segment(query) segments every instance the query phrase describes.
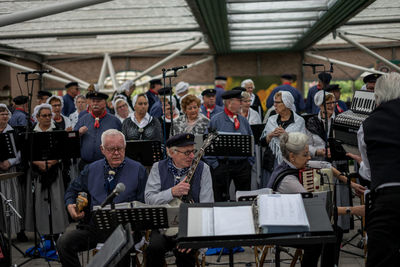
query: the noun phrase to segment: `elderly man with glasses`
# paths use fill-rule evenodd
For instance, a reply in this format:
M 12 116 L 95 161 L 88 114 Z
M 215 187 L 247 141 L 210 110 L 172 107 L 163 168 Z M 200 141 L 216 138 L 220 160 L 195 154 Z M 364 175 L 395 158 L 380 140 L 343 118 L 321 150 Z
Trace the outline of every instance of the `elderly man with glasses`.
M 111 232 L 97 229 L 91 219 L 90 212 L 94 206 L 99 205 L 107 198 L 116 187 L 118 183 L 123 183 L 126 189 L 113 199 L 115 203 L 138 201 L 144 202 L 144 193 L 147 177 L 146 170 L 140 163 L 125 157 L 125 151 L 126 145 L 125 136 L 119 131 L 114 129 L 110 129 L 102 133 L 100 148 L 104 158 L 87 165 L 78 177 L 72 181 L 65 194 L 65 205 L 72 219 L 81 221 L 76 230 L 68 232 L 61 237 L 57 243 L 57 248 L 62 266 L 81 266 L 76 252 L 87 250 L 95 247 L 97 243 L 104 242 Z M 80 212 L 76 205 L 79 192 L 86 192 L 88 196 L 89 206 Z M 122 260 L 129 262 L 129 257 Z
M 199 203 L 214 202 L 211 175 L 208 165 L 201 161 L 200 162 L 191 180 L 190 184 L 186 181 L 188 172 L 192 164 L 195 157 L 194 143 L 194 134 L 183 133 L 171 137 L 167 142 L 167 152 L 169 157 L 154 164 L 152 168 L 146 185 L 145 194 L 145 200 L 147 204 L 154 205 L 165 204 L 169 203 L 172 199 L 181 197 L 190 194 L 194 202 Z M 169 237 L 160 233 L 159 231 L 152 231 L 149 247 L 146 250 L 147 261 L 147 266 L 164 266 L 165 251 L 173 250 L 176 258 L 176 266 L 195 266 L 195 262 L 194 251 L 188 250 L 184 251 L 176 249 L 176 241 L 175 237 Z

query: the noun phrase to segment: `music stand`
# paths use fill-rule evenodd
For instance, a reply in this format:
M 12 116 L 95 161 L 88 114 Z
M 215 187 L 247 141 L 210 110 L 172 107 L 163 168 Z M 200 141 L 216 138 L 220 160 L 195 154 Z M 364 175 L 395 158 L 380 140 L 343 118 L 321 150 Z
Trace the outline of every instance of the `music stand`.
M 124 227 L 120 224 L 107 239 L 104 244 L 100 250 L 89 263 L 87 267 L 113 267 L 117 265 L 121 260 L 130 250 L 133 247 L 134 243 L 130 224 L 128 223 Z
M 94 222 L 100 230 L 109 230 L 114 228 L 120 224 L 124 225 L 130 222 L 131 227 L 134 231 L 139 230 L 157 229 L 164 228 L 169 228 L 167 210 L 167 208 L 163 207 L 144 207 L 116 209 L 109 209 L 105 208 L 92 211 Z
M 131 140 L 126 142 L 126 156 L 134 160 L 139 162 L 145 166 L 152 166 L 156 162 L 160 161 L 163 157 L 161 146 L 161 141 L 141 140 Z
M 211 145 L 206 148 L 205 152 L 205 156 L 221 156 L 230 157 L 235 156 L 246 157 L 250 157 L 254 155 L 254 137 L 250 135 L 219 134 L 217 138 L 212 141 Z M 207 139 L 207 134 L 203 135 L 203 140 Z
M 0 152 L 1 150 L 0 157 L 0 161 L 3 161 L 10 158 L 16 158 L 17 153 L 15 140 L 14 137 L 14 132 L 8 132 L 4 133 L 1 133 L 0 136 Z
M 27 143 L 24 147 L 22 153 L 30 162 L 32 167 L 32 161 L 41 161 L 56 160 L 74 158 L 80 158 L 80 144 L 78 131 L 67 132 L 65 131 L 52 131 L 50 132 L 31 132 L 21 133 L 27 136 Z M 53 238 L 52 206 L 51 199 L 50 188 L 47 189 L 47 199 L 49 211 L 48 215 L 49 219 L 49 229 L 51 238 Z M 41 235 L 37 230 L 36 217 L 36 193 L 33 189 L 33 214 L 35 237 L 35 251 L 38 247 L 37 237 L 36 234 Z M 35 188 L 34 183 L 34 179 L 32 179 L 32 187 Z M 46 163 L 46 175 L 48 172 L 48 167 Z

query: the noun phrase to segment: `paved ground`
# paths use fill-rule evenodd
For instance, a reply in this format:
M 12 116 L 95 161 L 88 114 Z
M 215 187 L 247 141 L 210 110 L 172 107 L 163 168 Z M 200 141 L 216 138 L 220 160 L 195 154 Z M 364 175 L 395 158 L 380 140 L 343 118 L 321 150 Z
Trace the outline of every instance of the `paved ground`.
M 245 251 L 241 253 L 234 254 L 234 258 L 235 266 L 256 266 L 253 249 L 249 247 L 244 247 Z M 364 258 L 341 252 L 340 261 L 340 267 L 357 267 L 364 266 Z M 35 266 L 39 267 L 52 266 L 61 266 L 61 264 L 53 261 L 48 263 L 44 259 L 40 258 L 38 259 L 34 259 L 23 265 L 24 266 Z M 206 259 L 207 266 L 218 266 L 223 265 L 228 266 L 228 255 L 223 255 L 219 263 L 217 260 L 217 256 L 207 256 Z M 27 233 L 30 242 L 22 243 L 15 242 L 16 246 L 23 251 L 24 251 L 33 245 L 33 233 Z M 13 263 L 19 265 L 23 263 L 28 258 L 24 258 L 23 255 L 14 248 L 13 251 Z M 293 258 L 288 254 L 282 251 L 281 256 L 282 261 L 281 266 L 288 266 Z M 270 251 L 264 264 L 264 266 L 274 266 L 273 261 L 273 255 Z M 361 249 L 346 245 L 343 249 L 352 251 L 359 254 L 364 252 Z M 174 261 L 174 257 L 167 258 L 168 266 L 175 266 Z M 345 239 L 352 237 L 355 230 L 345 235 Z M 289 253 L 293 255 L 296 251 L 293 249 L 289 249 Z M 356 244 L 360 239 L 358 236 L 352 243 Z M 67 230 L 73 229 L 76 226 L 73 224 Z M 86 253 L 84 253 L 84 260 L 86 266 Z M 299 261 L 295 266 L 300 266 Z M 360 225 L 357 221 L 355 225 Z

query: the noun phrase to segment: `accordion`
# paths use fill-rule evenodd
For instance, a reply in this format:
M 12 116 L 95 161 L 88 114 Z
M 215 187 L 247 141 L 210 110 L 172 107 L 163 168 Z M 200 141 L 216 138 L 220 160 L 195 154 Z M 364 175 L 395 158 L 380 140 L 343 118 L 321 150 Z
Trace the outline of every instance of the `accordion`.
M 360 126 L 363 122 L 376 107 L 374 95 L 374 91 L 357 90 L 354 95 L 350 110 L 344 112 L 339 114 L 335 119 L 333 123 L 333 127 L 335 139 L 346 145 L 353 146 L 357 147 L 357 132 Z
M 301 170 L 300 173 L 300 180 L 303 186 L 306 190 L 308 192 L 334 191 L 333 190 L 333 185 L 334 187 L 333 178 L 333 173 L 331 169 L 332 168 L 327 168 L 323 169 L 309 169 Z

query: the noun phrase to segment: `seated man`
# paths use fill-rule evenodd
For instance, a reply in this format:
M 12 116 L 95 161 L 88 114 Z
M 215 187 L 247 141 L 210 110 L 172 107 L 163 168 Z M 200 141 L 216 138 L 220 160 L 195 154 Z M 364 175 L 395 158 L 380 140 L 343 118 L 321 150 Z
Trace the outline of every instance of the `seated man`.
M 102 141 L 101 150 L 105 158 L 99 160 L 85 166 L 79 177 L 72 181 L 65 194 L 65 203 L 69 213 L 74 220 L 79 220 L 85 217 L 85 221 L 89 223 L 88 227 L 81 227 L 65 234 L 57 241 L 57 248 L 62 266 L 81 266 L 76 252 L 87 250 L 95 247 L 98 242 L 103 243 L 111 233 L 106 231 L 97 229 L 94 224 L 90 219 L 90 212 L 95 205 L 101 205 L 106 198 L 114 189 L 118 183 L 122 183 L 127 187 L 125 191 L 120 193 L 114 200 L 115 203 L 138 201 L 144 202 L 144 191 L 147 178 L 146 170 L 140 163 L 125 157 L 125 149 L 126 145 L 124 135 L 119 131 L 114 129 L 110 129 L 102 133 L 101 139 Z M 87 192 L 90 205 L 84 211 L 78 212 L 76 209 L 76 199 L 79 192 Z
M 194 135 L 186 133 L 182 133 L 171 137 L 167 142 L 167 152 L 169 157 L 154 164 L 152 168 L 146 185 L 145 194 L 145 199 L 146 203 L 151 205 L 166 204 L 175 198 L 190 194 L 193 199 L 196 203 L 214 202 L 212 186 L 212 181 L 209 167 L 201 160 L 190 182 L 186 182 L 186 176 L 193 162 L 195 150 L 194 149 Z M 164 258 L 166 251 L 173 250 L 176 257 L 176 265 L 186 267 L 195 265 L 194 251 L 188 250 L 180 250 L 176 249 L 176 241 L 174 237 L 169 237 L 162 234 L 158 231 L 152 231 L 150 239 L 150 243 L 146 250 L 147 261 L 147 266 L 153 267 L 158 266 L 164 266 Z

